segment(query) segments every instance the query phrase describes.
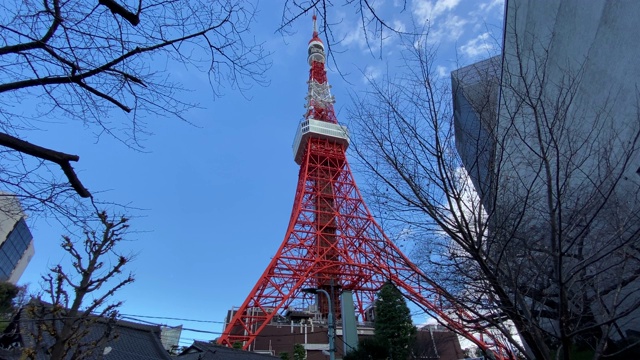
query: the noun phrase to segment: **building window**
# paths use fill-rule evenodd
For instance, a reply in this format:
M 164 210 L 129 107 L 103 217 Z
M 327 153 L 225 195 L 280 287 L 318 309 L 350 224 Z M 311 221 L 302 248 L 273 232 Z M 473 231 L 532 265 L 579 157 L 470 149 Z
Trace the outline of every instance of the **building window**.
M 33 238 L 23 217 L 15 225 L 11 232 L 7 236 L 6 240 L 0 245 L 0 281 L 7 281 L 18 263 L 27 249 Z

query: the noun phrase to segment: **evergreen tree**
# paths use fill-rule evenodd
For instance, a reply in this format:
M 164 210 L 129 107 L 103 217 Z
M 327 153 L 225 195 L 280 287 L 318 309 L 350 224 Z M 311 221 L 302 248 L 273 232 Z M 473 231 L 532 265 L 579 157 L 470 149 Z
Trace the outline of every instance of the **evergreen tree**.
M 416 338 L 416 329 L 411 320 L 410 311 L 402 294 L 391 282 L 387 282 L 381 289 L 378 294 L 375 304 L 375 310 L 374 337 L 377 343 L 387 347 L 389 358 L 393 360 L 405 360 L 409 358 Z
M 14 314 L 15 309 L 14 304 L 14 300 L 23 289 L 11 283 L 7 282 L 0 282 L 0 331 L 4 331 L 4 329 L 8 326 L 10 321 Z
M 294 360 L 306 360 L 306 351 L 303 345 L 301 344 L 296 344 L 294 345 L 293 356 Z
M 0 282 L 0 315 L 9 315 L 14 311 L 13 301 L 20 291 L 20 287 L 8 282 Z
M 343 360 L 386 360 L 388 357 L 388 350 L 384 344 L 380 344 L 375 338 L 364 338 L 359 341 L 357 348 L 349 352 L 343 358 Z

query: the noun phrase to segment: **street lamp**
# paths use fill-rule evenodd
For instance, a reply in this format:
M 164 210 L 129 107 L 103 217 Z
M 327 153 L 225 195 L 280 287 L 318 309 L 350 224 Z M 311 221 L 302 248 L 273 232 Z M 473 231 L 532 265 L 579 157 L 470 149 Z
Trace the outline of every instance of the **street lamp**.
M 333 321 L 333 309 L 332 300 L 330 294 L 326 290 L 314 288 L 307 288 L 300 290 L 303 292 L 313 294 L 322 293 L 327 296 L 328 304 L 328 327 L 329 349 L 329 354 L 330 360 L 335 360 L 335 329 Z

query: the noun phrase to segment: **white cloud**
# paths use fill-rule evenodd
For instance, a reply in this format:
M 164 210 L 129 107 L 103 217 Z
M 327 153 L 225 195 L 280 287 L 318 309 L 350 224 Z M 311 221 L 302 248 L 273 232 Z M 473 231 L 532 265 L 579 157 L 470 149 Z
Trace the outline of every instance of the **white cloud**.
M 478 31 L 483 28 L 490 28 L 495 27 L 498 32 L 502 27 L 502 21 L 504 14 L 504 0 L 489 0 L 489 1 L 478 4 L 473 10 L 468 13 L 468 19 L 474 24 L 474 31 Z
M 480 57 L 488 57 L 494 49 L 494 46 L 489 31 L 479 35 L 475 38 L 470 40 L 459 48 L 460 52 L 467 57 L 472 59 Z
M 379 13 L 384 5 L 385 5 L 385 0 L 379 0 L 381 1 L 374 0 L 370 0 L 368 3 L 368 5 L 372 7 L 376 13 Z
M 368 84 L 370 80 L 375 80 L 381 77 L 382 75 L 382 70 L 380 67 L 376 66 L 367 66 L 364 71 L 363 77 L 362 80 L 364 84 Z
M 493 10 L 501 11 L 504 7 L 504 0 L 491 0 L 485 3 L 481 3 L 478 7 L 479 10 L 483 12 L 489 12 Z
M 447 67 L 438 65 L 436 68 L 437 75 L 441 78 L 447 77 L 449 75 L 449 71 Z
M 445 20 L 439 22 L 434 26 L 430 28 L 428 40 L 430 44 L 446 41 L 457 41 L 461 37 L 465 30 L 465 25 L 467 25 L 468 21 L 456 15 L 448 14 Z
M 347 32 L 343 40 L 342 44 L 348 47 L 352 45 L 356 45 L 361 48 L 367 47 L 367 42 L 365 36 L 363 28 L 359 25 Z
M 406 26 L 402 21 L 398 20 L 394 20 L 392 24 L 392 28 L 396 31 L 401 32 L 406 32 Z
M 345 30 L 341 44 L 347 48 L 357 48 L 366 52 L 370 52 L 375 53 L 380 50 L 381 46 L 388 46 L 398 40 L 399 38 L 395 33 L 383 28 L 382 39 L 381 34 L 371 28 L 364 29 L 361 23 L 352 26 L 351 28 L 348 24 L 341 28 Z M 406 32 L 406 26 L 401 20 L 395 20 L 390 23 L 390 25 L 393 29 L 400 32 Z
M 435 19 L 440 16 L 446 13 L 451 11 L 459 4 L 460 0 L 442 0 L 430 1 L 418 0 L 413 2 L 412 10 L 414 14 L 420 23 L 426 23 L 427 20 L 433 24 Z

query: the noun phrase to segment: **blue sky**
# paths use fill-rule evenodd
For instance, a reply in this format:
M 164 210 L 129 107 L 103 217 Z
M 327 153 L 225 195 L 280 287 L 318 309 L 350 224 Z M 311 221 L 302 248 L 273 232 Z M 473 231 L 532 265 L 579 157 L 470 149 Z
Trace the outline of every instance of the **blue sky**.
M 275 32 L 281 22 L 282 6 L 281 1 L 261 0 L 251 34 L 271 52 L 272 66 L 267 75 L 271 85 L 264 87 L 256 86 L 243 93 L 227 88 L 222 97 L 214 99 L 205 74 L 181 66 L 169 65 L 170 76 L 192 91 L 183 95 L 200 103 L 201 108 L 190 111 L 186 116 L 195 126 L 170 118 L 149 119 L 150 135 L 144 141 L 145 152 L 133 151 L 115 140 L 104 136 L 97 140 L 90 129 L 54 123 L 47 125 L 46 131 L 30 133 L 30 141 L 80 156 L 80 162 L 74 165 L 84 185 L 102 199 L 139 208 L 131 224 L 135 231 L 120 250 L 136 253 L 136 260 L 127 268 L 135 274 L 136 281 L 119 292 L 115 298 L 126 301 L 120 310 L 124 314 L 155 317 L 138 319 L 213 332 L 223 331 L 221 323 L 228 309 L 241 304 L 271 259 L 286 233 L 299 169 L 293 160 L 291 147 L 296 127 L 302 116 L 308 70 L 306 48 L 311 35 L 311 16 L 302 17 L 292 25 L 293 33 L 285 36 Z M 445 76 L 454 69 L 496 53 L 502 24 L 503 3 L 499 0 L 473 1 L 407 1 L 406 10 L 402 11 L 402 0 L 375 1 L 378 14 L 397 29 L 412 30 L 412 20 L 419 25 L 430 19 L 430 40 L 438 49 L 438 72 Z M 331 68 L 328 75 L 336 101 L 335 107 L 339 121 L 349 125 L 346 115 L 350 95 L 366 88 L 363 73 L 375 78 L 400 70 L 400 42 L 393 36 L 385 39 L 380 50 L 378 41 L 372 51 L 368 49 L 353 6 L 333 7 L 329 14 L 334 33 L 344 40 L 336 48 L 335 58 L 344 78 Z M 36 254 L 19 282 L 29 283 L 31 291 L 38 292 L 40 275 L 49 267 L 67 260 L 58 244 L 63 231 L 54 222 L 39 218 L 30 222 L 35 241 Z M 184 332 L 181 344 L 186 345 L 193 339 L 211 340 L 216 334 Z M 165 318 L 198 319 L 212 323 L 198 323 Z M 125 116 L 114 111 L 113 116 Z

